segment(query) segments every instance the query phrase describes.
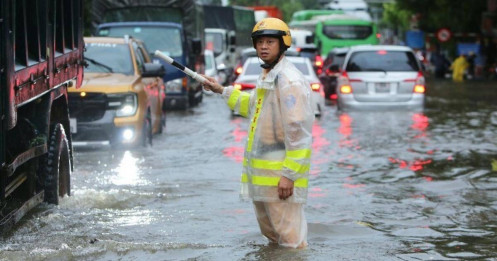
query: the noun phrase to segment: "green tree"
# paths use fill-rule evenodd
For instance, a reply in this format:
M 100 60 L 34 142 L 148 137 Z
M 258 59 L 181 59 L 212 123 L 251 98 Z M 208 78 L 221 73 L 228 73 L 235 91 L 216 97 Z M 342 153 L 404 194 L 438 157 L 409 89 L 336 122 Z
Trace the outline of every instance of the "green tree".
M 462 1 L 446 0 L 396 0 L 395 5 L 396 10 L 402 12 L 398 17 L 401 18 L 406 19 L 405 14 L 414 15 L 419 15 L 419 28 L 424 31 L 430 32 L 434 32 L 443 27 L 449 28 L 454 32 L 479 32 L 481 21 L 481 14 L 487 9 L 487 1 L 485 0 Z M 409 20 L 410 16 L 407 17 Z
M 382 26 L 392 27 L 396 27 L 395 28 L 403 31 L 408 29 L 409 25 L 409 20 L 412 14 L 411 11 L 407 10 L 403 10 L 399 8 L 399 6 L 395 3 L 386 3 L 384 4 L 383 5 L 383 19 L 381 23 Z

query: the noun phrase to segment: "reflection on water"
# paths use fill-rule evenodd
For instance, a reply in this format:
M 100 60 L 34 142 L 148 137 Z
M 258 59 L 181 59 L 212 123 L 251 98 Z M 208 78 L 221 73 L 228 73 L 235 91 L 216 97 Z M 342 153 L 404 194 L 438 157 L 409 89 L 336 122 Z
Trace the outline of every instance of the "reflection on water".
M 155 139 L 153 148 L 126 151 L 76 150 L 72 197 L 63 200 L 59 207 L 43 205 L 8 238 L 0 244 L 0 259 L 13 260 L 314 260 L 495 260 L 497 256 L 497 94 L 494 83 L 469 82 L 455 85 L 448 81 L 427 83 L 427 103 L 424 112 L 393 111 L 337 113 L 335 106 L 327 106 L 324 115 L 314 122 L 308 205 L 306 209 L 309 233 L 309 248 L 303 251 L 293 251 L 269 244 L 261 235 L 250 203 L 241 203 L 238 199 L 239 177 L 248 120 L 232 116 L 221 98 L 209 97 L 200 106 L 189 111 L 169 114 L 166 134 Z
M 118 167 L 114 170 L 115 174 L 111 178 L 111 182 L 116 185 L 136 185 L 142 184 L 146 181 L 140 178 L 140 174 L 141 176 L 140 170 L 137 165 L 138 159 L 133 156 L 132 152 L 128 151 L 125 151 L 121 161 Z

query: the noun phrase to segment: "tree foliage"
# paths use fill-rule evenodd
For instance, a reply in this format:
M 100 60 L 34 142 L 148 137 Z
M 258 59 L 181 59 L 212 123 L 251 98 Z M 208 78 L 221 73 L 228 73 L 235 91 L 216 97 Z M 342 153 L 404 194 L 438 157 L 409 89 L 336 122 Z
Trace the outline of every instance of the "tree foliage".
M 387 24 L 389 27 L 394 26 L 399 29 L 403 30 L 407 30 L 409 26 L 409 20 L 412 14 L 411 11 L 407 10 L 401 10 L 396 3 L 387 3 L 383 5 L 383 24 Z
M 483 0 L 462 1 L 446 0 L 396 0 L 395 4 L 384 4 L 385 9 L 384 16 L 385 20 L 394 25 L 400 25 L 407 26 L 411 15 L 418 15 L 419 19 L 419 28 L 424 31 L 430 32 L 434 32 L 443 27 L 449 28 L 454 32 L 478 32 L 481 24 L 481 15 L 486 9 L 487 1 Z

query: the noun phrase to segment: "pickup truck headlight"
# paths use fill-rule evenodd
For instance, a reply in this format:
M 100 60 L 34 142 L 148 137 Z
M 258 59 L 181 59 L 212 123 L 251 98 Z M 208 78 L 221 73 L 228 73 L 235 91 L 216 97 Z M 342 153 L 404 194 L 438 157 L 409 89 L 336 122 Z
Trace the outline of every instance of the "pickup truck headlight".
M 109 99 L 109 103 L 108 105 L 110 109 L 115 109 L 116 111 L 116 116 L 119 117 L 124 117 L 133 116 L 136 112 L 138 107 L 137 96 L 135 93 L 128 93 L 126 94 L 116 94 L 108 95 Z
M 181 92 L 183 85 L 183 79 L 181 78 L 173 80 L 167 82 L 166 85 L 166 92 L 171 93 L 177 92 Z

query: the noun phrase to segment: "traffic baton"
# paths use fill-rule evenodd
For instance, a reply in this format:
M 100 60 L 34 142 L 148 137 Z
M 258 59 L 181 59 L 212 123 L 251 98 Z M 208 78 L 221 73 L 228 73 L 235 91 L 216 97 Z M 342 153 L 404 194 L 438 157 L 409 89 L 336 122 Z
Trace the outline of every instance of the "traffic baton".
M 167 61 L 168 63 L 172 65 L 178 69 L 182 71 L 189 76 L 201 83 L 203 83 L 208 80 L 205 78 L 193 71 L 183 65 L 180 64 L 173 59 L 169 56 L 162 53 L 161 51 L 157 50 L 155 51 L 155 55 L 160 57 Z

